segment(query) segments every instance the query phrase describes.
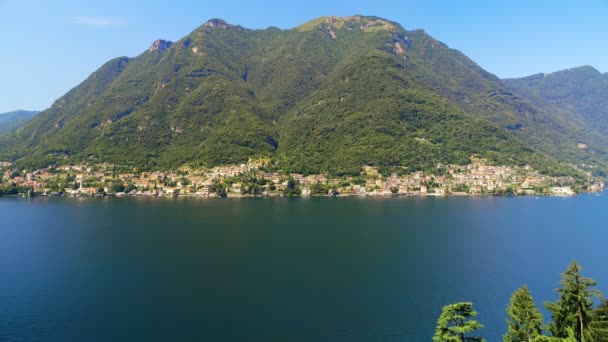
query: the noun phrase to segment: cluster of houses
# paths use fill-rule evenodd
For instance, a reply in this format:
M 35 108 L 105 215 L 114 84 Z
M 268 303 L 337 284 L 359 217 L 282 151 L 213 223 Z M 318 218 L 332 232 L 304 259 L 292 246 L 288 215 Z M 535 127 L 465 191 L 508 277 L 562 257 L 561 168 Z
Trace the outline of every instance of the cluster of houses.
M 569 177 L 551 177 L 540 174 L 529 166 L 523 167 L 493 166 L 480 159 L 472 159 L 470 164 L 465 166 L 449 165 L 438 165 L 436 174 L 417 172 L 402 174 L 381 175 L 376 167 L 364 166 L 360 176 L 336 178 L 320 175 L 287 174 L 280 171 L 268 172 L 266 160 L 250 160 L 247 164 L 225 166 L 203 169 L 183 168 L 175 171 L 135 172 L 117 172 L 114 165 L 69 165 L 26 172 L 11 170 L 11 163 L 1 163 L 3 184 L 9 184 L 42 195 L 95 196 L 109 195 L 126 196 L 190 196 L 209 197 L 218 195 L 217 184 L 222 184 L 226 197 L 251 196 L 244 193 L 245 183 L 254 180 L 260 189 L 255 195 L 264 196 L 281 196 L 289 186 L 297 188 L 295 193 L 305 196 L 319 195 L 346 196 L 359 195 L 363 196 L 404 195 L 444 196 L 449 195 L 523 194 L 532 195 L 538 194 L 570 196 L 579 191 L 595 192 L 603 190 L 604 182 L 590 179 L 584 188 Z

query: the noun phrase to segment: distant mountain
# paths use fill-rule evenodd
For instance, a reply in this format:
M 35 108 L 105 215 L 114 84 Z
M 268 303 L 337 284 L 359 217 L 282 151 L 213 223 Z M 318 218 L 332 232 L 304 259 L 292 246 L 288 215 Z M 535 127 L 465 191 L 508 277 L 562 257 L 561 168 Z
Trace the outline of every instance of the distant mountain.
M 126 164 L 148 169 L 176 167 L 185 164 L 209 166 L 244 162 L 251 157 L 270 157 L 286 171 L 312 173 L 357 174 L 363 165 L 375 165 L 387 170 L 405 165 L 407 171 L 434 169 L 438 163 L 466 164 L 473 154 L 501 164 L 531 164 L 543 172 L 561 174 L 571 172 L 566 163 L 604 163 L 605 146 L 579 130 L 579 125 L 510 87 L 459 52 L 434 39 L 421 30 L 408 31 L 396 23 L 376 17 L 321 17 L 289 30 L 274 28 L 251 30 L 216 19 L 210 20 L 176 43 L 158 39 L 145 52 L 134 58 L 120 57 L 108 62 L 82 83 L 59 99 L 52 106 L 11 136 L 0 140 L 0 157 L 28 166 L 87 161 Z M 586 143 L 587 149 L 579 149 L 580 142 Z
M 564 119 L 573 122 L 580 130 L 585 132 L 595 141 L 601 144 L 608 145 L 608 74 L 603 74 L 589 65 L 547 74 L 539 74 L 517 79 L 507 79 L 503 81 L 515 91 L 524 94 L 538 106 L 552 112 L 561 115 Z
M 18 128 L 25 124 L 32 118 L 40 112 L 38 111 L 32 111 L 18 110 L 12 112 L 4 113 L 0 113 L 0 135 L 13 132 Z

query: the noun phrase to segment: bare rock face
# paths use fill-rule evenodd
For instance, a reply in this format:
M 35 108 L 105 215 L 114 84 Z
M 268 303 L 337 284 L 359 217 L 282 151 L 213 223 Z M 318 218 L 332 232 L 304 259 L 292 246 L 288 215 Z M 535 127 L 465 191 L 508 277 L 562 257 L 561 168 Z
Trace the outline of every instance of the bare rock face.
M 405 50 L 402 45 L 401 42 L 395 42 L 393 46 L 394 46 L 394 52 L 399 55 L 403 55 L 405 54 Z
M 157 39 L 157 40 L 153 42 L 149 49 L 150 52 L 157 51 L 164 51 L 173 45 L 173 42 L 160 39 Z
M 184 41 L 178 46 L 181 48 L 187 48 L 189 47 L 191 43 L 191 39 L 188 39 Z
M 229 27 L 230 25 L 225 21 L 221 19 L 212 19 L 208 21 L 202 26 L 213 28 L 218 28 L 225 29 Z
M 400 55 L 405 55 L 407 50 L 411 48 L 411 42 L 407 36 L 401 37 L 397 37 L 396 36 L 393 42 L 393 50 L 395 54 Z
M 196 46 L 195 46 L 190 50 L 196 55 L 203 55 L 203 53 L 201 49 Z

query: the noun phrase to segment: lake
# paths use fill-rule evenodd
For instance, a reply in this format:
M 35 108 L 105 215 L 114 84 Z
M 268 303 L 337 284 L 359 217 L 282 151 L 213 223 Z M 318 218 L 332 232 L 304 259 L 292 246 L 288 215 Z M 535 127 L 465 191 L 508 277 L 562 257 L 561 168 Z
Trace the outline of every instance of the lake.
M 65 198 L 0 199 L 0 341 L 427 341 L 431 340 L 441 306 L 458 301 L 473 301 L 485 328 L 480 333 L 490 341 L 499 341 L 506 328 L 505 308 L 513 291 L 527 283 L 540 307 L 545 300 L 554 300 L 561 274 L 574 258 L 585 267 L 584 274 L 598 280 L 602 289 L 608 290 L 606 263 L 608 252 L 608 196 L 591 194 L 568 198 L 545 197 L 477 198 L 346 198 L 243 199 Z

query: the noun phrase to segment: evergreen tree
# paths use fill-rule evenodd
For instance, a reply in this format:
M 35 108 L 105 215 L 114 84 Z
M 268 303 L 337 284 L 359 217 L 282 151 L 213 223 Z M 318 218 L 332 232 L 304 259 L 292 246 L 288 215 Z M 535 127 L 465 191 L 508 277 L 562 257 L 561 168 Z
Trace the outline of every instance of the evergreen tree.
M 590 278 L 583 277 L 581 274 L 582 267 L 575 260 L 562 275 L 562 279 L 560 283 L 562 287 L 556 290 L 560 297 L 556 302 L 552 302 L 546 303 L 546 307 L 552 314 L 553 322 L 549 324 L 549 329 L 554 337 L 564 338 L 568 338 L 568 329 L 572 329 L 575 338 L 577 342 L 593 341 L 592 336 L 592 332 L 589 325 L 592 319 L 593 309 L 593 298 L 601 298 L 601 293 L 597 290 L 591 288 L 597 285 L 596 281 Z
M 481 342 L 486 341 L 481 337 L 472 337 L 467 335 L 484 327 L 478 321 L 471 319 L 477 316 L 477 312 L 472 308 L 473 304 L 470 302 L 462 302 L 449 305 L 443 307 L 442 312 L 437 321 L 437 326 L 435 334 L 433 338 L 433 342 Z
M 222 198 L 227 196 L 227 186 L 223 183 L 218 180 L 214 180 L 210 186 L 209 185 L 209 190 L 211 193 L 215 193 L 218 197 L 222 197 Z
M 289 176 L 287 183 L 287 185 L 283 191 L 284 195 L 289 196 L 295 196 L 300 194 L 301 193 L 297 185 L 298 184 L 296 180 L 291 176 Z
M 590 327 L 593 335 L 594 342 L 608 342 L 608 300 L 604 299 L 602 301 L 596 310 L 594 310 L 592 320 L 590 323 Z
M 507 321 L 508 327 L 508 331 L 503 338 L 503 342 L 532 342 L 542 334 L 542 329 L 543 317 L 536 306 L 531 294 L 525 285 L 512 295 L 509 306 L 507 308 L 507 313 L 509 318 Z
M 533 341 L 534 342 L 576 342 L 576 340 L 574 336 L 574 333 L 572 329 L 567 329 L 567 334 L 569 335 L 565 338 L 561 338 L 549 336 L 541 335 L 537 336 Z

